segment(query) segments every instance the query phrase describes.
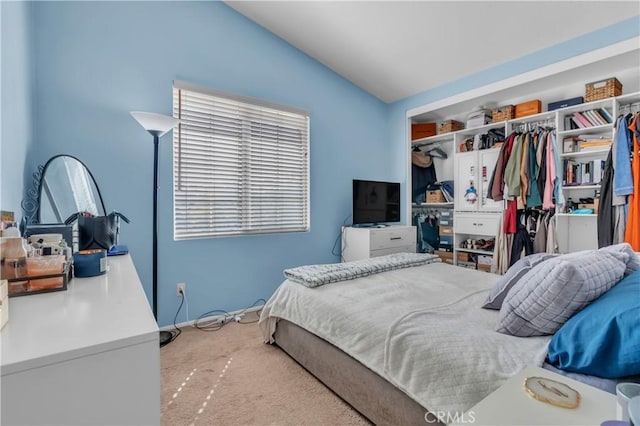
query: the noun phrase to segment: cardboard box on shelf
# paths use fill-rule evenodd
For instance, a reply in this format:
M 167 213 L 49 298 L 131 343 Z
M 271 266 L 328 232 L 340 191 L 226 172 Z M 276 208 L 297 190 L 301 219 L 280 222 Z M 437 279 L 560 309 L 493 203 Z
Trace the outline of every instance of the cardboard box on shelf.
M 477 269 L 483 271 L 487 272 L 491 272 L 491 265 L 489 264 L 484 264 L 478 263 L 477 265 Z
M 411 126 L 412 140 L 420 139 L 436 135 L 437 134 L 436 123 L 413 123 Z
M 582 104 L 584 101 L 583 97 L 579 96 L 581 97 L 576 97 L 568 99 L 561 100 L 548 103 L 547 111 L 551 111 L 562 108 L 575 105 Z
M 439 234 L 442 235 L 453 235 L 453 228 L 452 226 L 440 225 L 439 228 Z
M 453 252 L 440 249 L 441 250 L 434 250 L 434 254 L 438 255 L 443 261 L 447 261 L 447 263 L 453 264 Z M 458 262 L 468 262 L 472 261 L 471 253 L 461 252 L 457 252 L 457 258 Z
M 489 255 L 483 255 L 479 254 L 477 257 L 477 261 L 480 266 L 480 264 L 487 265 L 491 265 L 493 257 Z
M 519 118 L 528 116 L 536 114 L 541 112 L 541 100 L 533 100 L 525 102 L 515 105 L 515 118 Z

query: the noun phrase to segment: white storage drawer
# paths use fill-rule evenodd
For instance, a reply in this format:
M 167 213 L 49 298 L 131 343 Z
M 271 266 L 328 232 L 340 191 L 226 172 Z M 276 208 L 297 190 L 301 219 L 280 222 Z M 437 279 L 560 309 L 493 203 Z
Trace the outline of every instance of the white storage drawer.
M 455 217 L 456 217 L 454 224 L 454 232 L 457 234 L 471 234 L 493 236 L 497 235 L 500 221 L 500 214 L 492 214 L 488 213 L 478 214 L 473 214 L 457 213 Z
M 397 253 L 407 253 L 407 252 L 411 253 L 415 252 L 416 248 L 415 244 L 411 244 L 409 245 L 381 249 L 375 250 L 371 250 L 370 255 L 372 257 L 382 256 L 385 255 Z
M 380 228 L 342 227 L 342 260 L 346 262 L 356 260 L 396 253 L 405 252 L 415 252 L 416 248 L 416 227 L 398 225 Z
M 415 243 L 415 238 L 416 232 L 414 227 L 390 227 L 386 228 L 378 228 L 370 230 L 370 250 L 377 250 L 383 248 L 388 248 L 404 246 Z

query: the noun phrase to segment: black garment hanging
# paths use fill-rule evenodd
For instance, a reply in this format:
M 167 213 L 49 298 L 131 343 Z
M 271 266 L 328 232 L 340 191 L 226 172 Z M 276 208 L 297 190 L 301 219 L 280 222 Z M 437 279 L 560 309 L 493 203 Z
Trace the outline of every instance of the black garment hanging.
M 598 245 L 599 249 L 613 244 L 613 238 L 615 226 L 615 216 L 613 213 L 613 179 L 614 173 L 612 155 L 612 150 L 610 149 L 607 158 L 601 183 L 600 203 L 598 208 L 597 223 Z
M 517 229 L 515 234 L 514 234 L 510 259 L 509 266 L 511 266 L 518 261 L 521 257 L 523 250 L 524 250 L 526 256 L 533 254 L 533 245 L 527 229 L 518 221 Z
M 539 194 L 542 199 L 545 188 L 546 179 L 547 161 L 547 157 L 546 153 L 548 148 L 547 140 L 548 132 L 544 132 L 540 135 L 542 139 L 538 141 L 538 147 L 542 150 L 542 154 L 538 177 L 537 182 Z M 542 145 L 540 148 L 540 143 Z

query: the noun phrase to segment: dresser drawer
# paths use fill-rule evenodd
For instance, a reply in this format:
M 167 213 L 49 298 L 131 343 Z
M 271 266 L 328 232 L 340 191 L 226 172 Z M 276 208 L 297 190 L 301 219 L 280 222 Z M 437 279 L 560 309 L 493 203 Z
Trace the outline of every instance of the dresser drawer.
M 415 245 L 416 237 L 416 232 L 415 227 L 411 226 L 407 227 L 400 227 L 379 228 L 370 230 L 370 250 L 386 249 L 388 248 L 401 247 L 409 245 Z
M 397 253 L 416 253 L 416 247 L 415 243 L 410 245 L 395 247 L 385 248 L 383 249 L 371 250 L 370 255 L 372 257 L 382 256 L 385 255 Z
M 497 235 L 500 221 L 500 214 L 466 214 L 460 213 L 456 215 L 456 221 L 454 225 L 455 233 L 470 234 L 493 236 Z

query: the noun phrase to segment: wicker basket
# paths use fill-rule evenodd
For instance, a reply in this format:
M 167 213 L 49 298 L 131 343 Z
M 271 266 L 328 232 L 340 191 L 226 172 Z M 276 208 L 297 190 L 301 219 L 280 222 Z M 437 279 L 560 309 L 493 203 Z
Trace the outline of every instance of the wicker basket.
M 464 123 L 458 121 L 452 120 L 448 120 L 443 122 L 439 125 L 438 132 L 438 134 L 448 133 L 451 132 L 464 129 Z
M 615 77 L 611 78 L 586 84 L 585 87 L 585 102 L 589 102 L 607 98 L 622 95 L 622 84 Z
M 514 105 L 506 105 L 508 106 L 503 106 L 492 110 L 492 122 L 495 123 L 512 119 L 514 118 L 515 110 Z

